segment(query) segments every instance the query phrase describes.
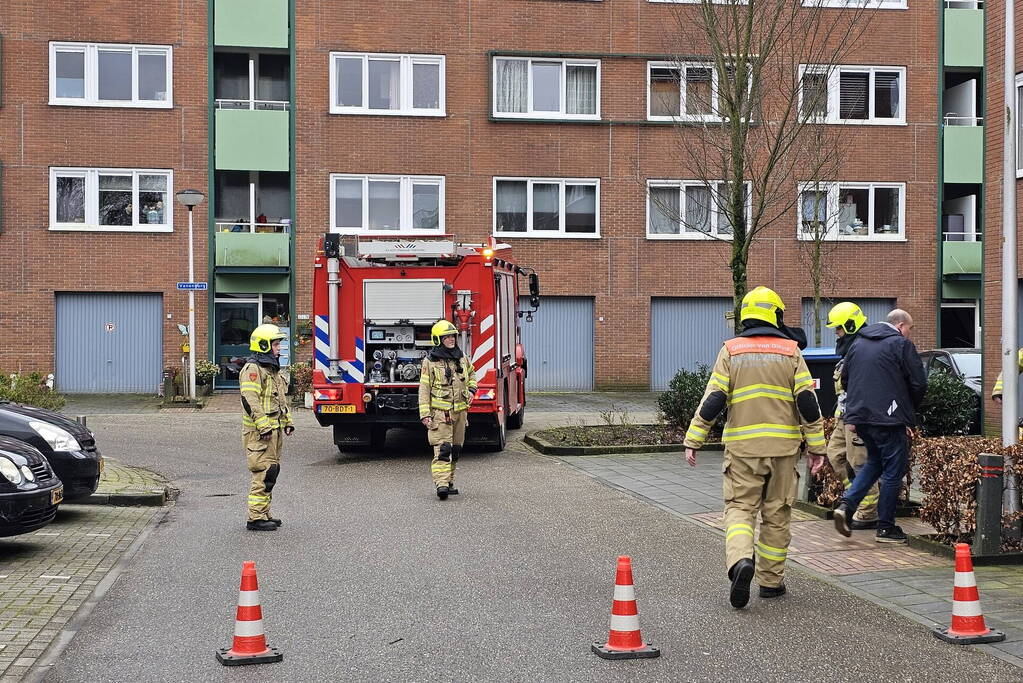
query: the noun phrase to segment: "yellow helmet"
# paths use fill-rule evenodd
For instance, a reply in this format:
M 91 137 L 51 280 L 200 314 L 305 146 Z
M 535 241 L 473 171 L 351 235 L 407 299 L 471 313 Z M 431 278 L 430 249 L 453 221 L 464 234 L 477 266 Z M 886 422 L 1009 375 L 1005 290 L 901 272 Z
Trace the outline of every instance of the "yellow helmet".
M 779 326 L 779 311 L 784 311 L 785 307 L 783 301 L 775 291 L 763 286 L 758 286 L 743 297 L 741 305 L 740 316 L 740 321 L 755 320 L 760 320 L 777 327 Z
M 1023 348 L 1021 348 L 1018 352 L 1018 365 L 1021 372 L 1023 372 Z
M 281 340 L 285 339 L 287 335 L 282 332 L 278 326 L 271 324 L 261 324 L 252 331 L 250 338 L 250 350 L 256 352 L 266 353 L 270 352 L 272 342 L 276 340 Z
M 432 342 L 435 346 L 439 346 L 441 343 L 441 338 L 445 336 L 458 334 L 458 331 L 454 324 L 447 320 L 441 320 L 434 324 L 431 330 L 431 338 Z
M 829 310 L 828 321 L 826 326 L 830 328 L 836 328 L 841 327 L 846 333 L 851 334 L 857 333 L 863 325 L 867 323 L 867 318 L 860 308 L 854 303 L 846 301 L 837 304 Z

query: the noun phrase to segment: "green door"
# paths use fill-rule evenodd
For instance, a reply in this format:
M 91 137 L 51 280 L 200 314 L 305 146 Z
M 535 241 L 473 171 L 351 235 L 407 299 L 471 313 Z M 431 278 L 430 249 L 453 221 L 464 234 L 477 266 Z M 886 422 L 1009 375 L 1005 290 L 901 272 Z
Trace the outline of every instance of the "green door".
M 215 302 L 216 363 L 221 367 L 221 374 L 217 381 L 217 387 L 238 387 L 239 373 L 246 360 L 251 354 L 249 347 L 249 338 L 253 329 L 258 325 L 259 305 L 257 301 L 219 302 Z

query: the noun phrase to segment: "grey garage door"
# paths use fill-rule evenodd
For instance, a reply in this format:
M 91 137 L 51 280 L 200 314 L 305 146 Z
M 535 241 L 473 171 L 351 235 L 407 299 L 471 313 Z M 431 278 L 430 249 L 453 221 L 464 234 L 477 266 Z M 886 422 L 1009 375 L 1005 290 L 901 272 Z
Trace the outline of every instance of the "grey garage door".
M 528 364 L 527 389 L 553 391 L 591 391 L 594 383 L 594 309 L 592 298 L 543 296 L 538 312 L 533 314 L 533 322 L 526 322 L 524 316 L 520 321 L 521 336 Z M 520 310 L 528 309 L 528 299 L 523 297 L 520 301 Z
M 162 294 L 81 293 L 56 293 L 56 345 L 55 382 L 61 392 L 72 393 L 156 393 L 160 382 L 162 366 Z
M 723 341 L 734 336 L 733 326 L 724 317 L 725 312 L 732 310 L 732 299 L 727 297 L 714 298 L 654 298 L 651 302 L 651 389 L 664 391 L 679 369 L 695 370 L 700 363 L 712 366 Z
M 884 322 L 888 313 L 896 307 L 896 300 L 887 298 L 841 298 L 834 297 L 820 300 L 819 317 L 821 321 L 821 341 L 820 346 L 825 347 L 835 346 L 835 336 L 833 331 L 823 326 L 827 323 L 828 313 L 832 306 L 842 301 L 851 301 L 859 306 L 867 317 L 869 323 Z M 804 298 L 802 301 L 803 325 L 810 347 L 818 346 L 815 342 L 813 298 Z

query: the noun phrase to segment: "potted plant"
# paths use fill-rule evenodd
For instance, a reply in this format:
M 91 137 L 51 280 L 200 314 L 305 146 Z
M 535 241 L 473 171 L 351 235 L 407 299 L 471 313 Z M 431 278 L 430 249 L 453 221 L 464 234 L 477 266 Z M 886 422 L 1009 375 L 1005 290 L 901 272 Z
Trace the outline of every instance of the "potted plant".
M 201 359 L 196 362 L 196 376 L 197 392 L 207 396 L 212 394 L 216 377 L 220 376 L 220 369 L 218 365 L 206 359 Z

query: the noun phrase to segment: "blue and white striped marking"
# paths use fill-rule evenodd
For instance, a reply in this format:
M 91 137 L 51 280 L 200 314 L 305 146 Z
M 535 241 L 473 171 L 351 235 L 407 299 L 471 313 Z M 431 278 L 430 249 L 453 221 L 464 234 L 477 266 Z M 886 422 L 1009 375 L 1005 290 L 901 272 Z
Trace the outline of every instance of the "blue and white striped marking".
M 315 320 L 315 328 L 314 353 L 315 369 L 328 373 L 330 368 L 329 322 L 327 315 L 316 315 Z M 341 372 L 341 381 L 348 383 L 363 383 L 365 376 L 365 347 L 363 339 L 357 337 L 355 341 L 355 359 L 351 361 L 340 360 L 338 365 Z
M 314 358 L 315 362 L 315 369 L 325 372 L 329 371 L 329 329 L 327 316 L 318 314 L 315 318 Z
M 363 339 L 356 337 L 355 342 L 356 347 L 355 352 L 355 360 L 351 361 L 347 361 L 343 360 L 339 362 L 339 367 L 341 371 L 343 381 L 353 383 L 363 383 L 365 378 L 365 347 Z

